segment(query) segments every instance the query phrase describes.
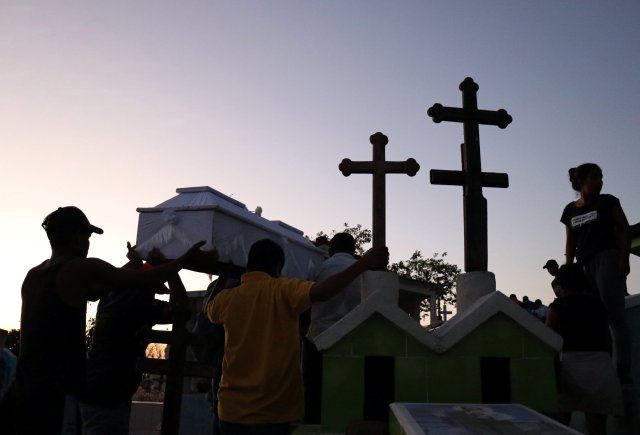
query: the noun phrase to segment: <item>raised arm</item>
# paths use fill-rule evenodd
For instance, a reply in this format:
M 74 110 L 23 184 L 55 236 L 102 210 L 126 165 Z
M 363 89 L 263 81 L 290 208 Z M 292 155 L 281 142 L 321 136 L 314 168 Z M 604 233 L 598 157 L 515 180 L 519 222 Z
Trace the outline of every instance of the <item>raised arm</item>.
M 323 280 L 314 284 L 310 289 L 309 295 L 312 303 L 327 300 L 340 292 L 350 283 L 366 270 L 384 267 L 388 264 L 389 258 L 388 250 L 385 246 L 381 248 L 373 248 L 369 250 L 358 260 L 346 269 Z
M 127 252 L 126 256 L 129 261 L 123 265 L 122 268 L 139 269 L 143 265 L 143 261 L 139 253 L 135 250 L 135 246 L 132 246 L 128 240 L 126 244 Z
M 68 262 L 60 271 L 57 278 L 57 287 L 60 297 L 66 302 L 72 305 L 77 305 L 85 302 L 90 297 L 99 298 L 111 288 L 129 287 L 134 288 L 155 288 L 168 280 L 194 258 L 200 256 L 202 252 L 200 248 L 206 242 L 199 242 L 191 247 L 185 254 L 175 260 L 169 261 L 145 271 L 126 268 L 117 268 L 105 261 L 95 258 L 79 258 Z
M 163 304 L 162 311 L 159 312 L 156 321 L 158 323 L 164 324 L 171 323 L 177 320 L 180 321 L 185 321 L 189 314 L 188 295 L 177 271 L 168 281 L 170 298 L 168 304 Z
M 188 297 L 186 289 L 180 277 L 178 271 L 169 277 L 167 281 L 168 289 L 163 285 L 162 287 L 163 291 L 157 291 L 157 293 L 170 293 L 170 303 L 173 308 L 186 308 L 188 305 Z M 149 253 L 147 257 L 147 261 L 151 266 L 156 267 L 166 263 L 169 261 L 159 248 L 153 248 Z
M 188 297 L 186 289 L 178 273 L 176 273 L 168 279 L 168 284 L 170 292 L 170 304 L 174 307 L 188 307 Z

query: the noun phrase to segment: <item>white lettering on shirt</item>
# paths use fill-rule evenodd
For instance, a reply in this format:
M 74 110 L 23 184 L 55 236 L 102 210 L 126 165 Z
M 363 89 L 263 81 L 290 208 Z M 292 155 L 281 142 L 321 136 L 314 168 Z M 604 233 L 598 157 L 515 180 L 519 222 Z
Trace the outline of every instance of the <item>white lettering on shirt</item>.
M 595 210 L 588 213 L 581 215 L 576 216 L 571 219 L 571 227 L 574 228 L 579 227 L 585 224 L 586 223 L 597 220 L 597 210 Z

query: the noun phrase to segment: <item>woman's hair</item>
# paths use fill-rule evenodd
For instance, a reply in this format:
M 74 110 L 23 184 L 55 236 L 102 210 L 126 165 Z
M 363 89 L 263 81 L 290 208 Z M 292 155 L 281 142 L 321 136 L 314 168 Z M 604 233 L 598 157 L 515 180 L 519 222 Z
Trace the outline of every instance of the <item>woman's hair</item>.
M 581 185 L 583 181 L 587 178 L 591 171 L 596 170 L 602 172 L 600 167 L 594 163 L 583 163 L 577 167 L 571 168 L 568 171 L 570 181 L 573 189 L 578 192 L 581 190 Z

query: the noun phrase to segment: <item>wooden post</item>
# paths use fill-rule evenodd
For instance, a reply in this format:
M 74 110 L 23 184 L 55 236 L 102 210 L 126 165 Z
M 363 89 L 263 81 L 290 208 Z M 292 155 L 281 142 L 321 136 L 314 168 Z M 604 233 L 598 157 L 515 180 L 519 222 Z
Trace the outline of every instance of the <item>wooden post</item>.
M 203 334 L 194 334 L 186 331 L 187 311 L 176 313 L 172 327 L 172 331 L 165 331 L 151 330 L 141 337 L 145 342 L 166 343 L 170 346 L 168 360 L 142 358 L 138 360 L 137 370 L 145 373 L 166 375 L 167 379 L 164 397 L 161 435 L 178 435 L 179 431 L 183 390 L 183 381 L 185 377 L 213 378 L 213 361 L 209 364 L 186 361 L 186 350 L 189 345 L 206 345 L 210 336 Z

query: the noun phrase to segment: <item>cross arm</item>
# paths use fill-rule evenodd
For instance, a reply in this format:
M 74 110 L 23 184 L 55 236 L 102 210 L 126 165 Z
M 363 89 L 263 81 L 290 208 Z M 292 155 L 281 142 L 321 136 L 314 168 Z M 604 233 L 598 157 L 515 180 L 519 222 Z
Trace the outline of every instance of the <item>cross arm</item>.
M 355 162 L 350 159 L 346 158 L 339 164 L 339 169 L 343 174 L 344 176 L 348 176 L 354 173 L 371 173 L 373 169 L 373 166 L 371 162 Z
M 371 174 L 381 165 L 384 173 L 399 173 L 406 174 L 414 177 L 421 167 L 414 158 L 410 158 L 405 161 L 389 161 L 377 163 L 378 162 L 351 161 L 353 160 L 346 158 L 339 164 L 339 169 L 345 177 L 354 174 L 360 174 L 364 173 Z
M 464 186 L 466 183 L 465 175 L 463 171 L 446 170 L 439 170 L 435 169 L 430 171 L 430 183 L 438 185 L 451 185 Z M 508 174 L 504 173 L 499 173 L 483 172 L 481 176 L 482 187 L 503 188 L 507 188 L 509 184 L 508 179 Z
M 496 111 L 480 110 L 469 111 L 465 109 L 461 108 L 446 107 L 439 103 L 435 103 L 432 107 L 428 109 L 427 113 L 436 124 L 445 121 L 458 122 L 462 123 L 466 121 L 474 121 L 483 125 L 495 125 L 502 129 L 506 128 L 512 121 L 512 117 L 503 108 Z
M 420 168 L 420 166 L 415 159 L 410 158 L 403 162 L 386 162 L 384 166 L 385 170 L 384 173 L 401 173 L 406 174 L 412 177 L 416 175 Z
M 502 188 L 509 188 L 508 174 L 504 173 L 483 172 L 481 175 L 482 183 L 483 187 Z
M 463 171 L 448 170 L 444 170 L 432 169 L 430 172 L 430 183 L 438 185 L 454 185 L 461 186 L 465 184 L 465 179 Z

